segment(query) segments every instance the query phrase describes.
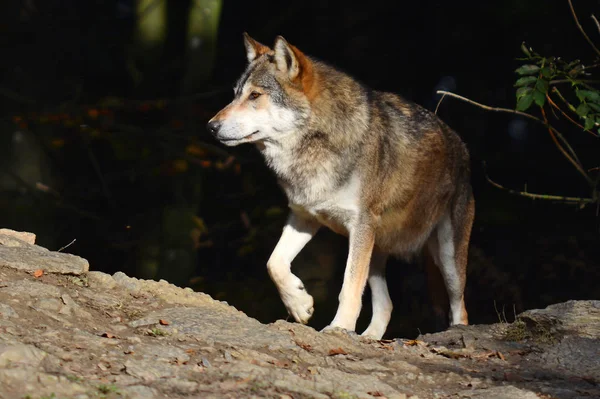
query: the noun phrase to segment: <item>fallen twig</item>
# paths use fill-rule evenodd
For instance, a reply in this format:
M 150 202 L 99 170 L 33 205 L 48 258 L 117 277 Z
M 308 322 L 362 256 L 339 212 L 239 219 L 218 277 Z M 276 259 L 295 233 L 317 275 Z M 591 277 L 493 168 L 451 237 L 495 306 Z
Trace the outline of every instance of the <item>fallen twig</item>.
M 56 252 L 60 252 L 65 249 L 72 245 L 72 244 L 76 242 L 76 239 L 73 239 L 70 243 L 64 246 L 57 250 L 59 251 Z

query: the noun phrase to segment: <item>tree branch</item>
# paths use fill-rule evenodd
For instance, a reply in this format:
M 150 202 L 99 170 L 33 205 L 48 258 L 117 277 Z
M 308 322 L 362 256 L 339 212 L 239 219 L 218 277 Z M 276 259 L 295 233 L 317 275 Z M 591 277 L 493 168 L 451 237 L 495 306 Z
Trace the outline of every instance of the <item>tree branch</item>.
M 561 84 L 568 84 L 566 83 L 572 84 L 574 80 L 568 79 L 556 79 L 558 80 L 553 80 L 549 81 L 550 85 Z M 600 80 L 594 80 L 584 79 L 582 80 L 578 79 L 577 82 L 592 84 L 596 84 L 600 83 Z M 593 67 L 594 66 L 590 66 L 589 68 Z
M 600 137 L 594 132 L 590 130 L 586 130 L 585 127 L 575 121 L 559 107 L 553 102 L 550 96 L 547 93 L 546 95 L 549 103 L 561 112 L 563 116 L 586 132 L 590 134 L 595 137 Z M 562 95 L 558 89 L 554 87 L 553 92 L 557 94 L 562 101 L 563 101 L 572 112 L 576 113 L 575 107 L 566 100 Z
M 571 0 L 568 0 L 569 5 L 575 22 L 577 26 L 585 38 L 597 54 L 600 55 L 600 51 L 594 44 L 585 32 L 578 19 L 573 6 Z
M 571 154 L 568 153 L 558 141 L 555 134 L 557 132 L 548 122 L 545 112 L 543 108 L 541 108 L 545 123 L 548 129 L 550 135 L 552 139 L 556 146 L 559 150 L 567 159 L 583 176 L 587 180 L 591 187 L 594 187 L 594 182 L 587 174 L 573 149 L 563 137 L 561 138 L 563 142 L 567 147 Z
M 557 110 L 568 120 L 574 124 L 578 127 L 585 131 L 585 130 L 584 126 L 583 126 L 573 119 L 558 106 L 547 93 L 546 96 L 548 102 L 551 106 Z M 593 132 L 589 132 L 591 133 L 595 135 Z
M 560 150 L 584 178 L 592 188 L 595 188 L 595 183 L 584 170 L 581 164 L 576 161 L 577 157 L 574 151 L 562 134 L 548 123 L 530 114 L 515 110 L 504 108 L 492 107 L 478 103 L 474 101 L 447 91 L 438 90 L 436 94 L 444 94 L 461 100 L 489 111 L 509 113 L 523 116 L 536 121 L 542 124 L 548 128 L 551 134 L 553 140 Z M 573 156 L 572 158 L 557 141 L 555 137 L 558 137 L 568 149 Z
M 437 114 L 439 107 L 443 100 L 446 94 L 447 93 L 444 93 L 438 102 L 435 109 L 434 114 Z
M 600 24 L 596 17 L 592 13 L 591 17 L 595 23 L 599 33 L 600 33 Z
M 543 123 L 541 120 L 529 114 L 520 111 L 504 108 L 493 107 L 482 104 L 474 101 L 462 96 L 447 91 L 439 90 L 435 93 L 447 95 L 461 100 L 471 104 L 489 111 L 509 113 L 515 114 L 526 117 L 533 120 Z
M 495 187 L 508 192 L 508 193 L 534 199 L 540 199 L 545 200 L 558 201 L 568 203 L 574 203 L 583 204 L 583 205 L 597 202 L 592 198 L 573 197 L 550 195 L 542 194 L 530 193 L 526 191 L 520 191 L 507 188 L 494 181 L 485 172 L 485 177 L 488 182 Z

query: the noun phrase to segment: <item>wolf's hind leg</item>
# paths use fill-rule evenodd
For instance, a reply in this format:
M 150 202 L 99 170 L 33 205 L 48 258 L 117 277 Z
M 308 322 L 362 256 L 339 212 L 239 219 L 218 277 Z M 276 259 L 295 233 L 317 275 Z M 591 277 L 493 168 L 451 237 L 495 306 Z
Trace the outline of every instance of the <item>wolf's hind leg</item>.
M 304 246 L 309 242 L 318 230 L 320 226 L 316 221 L 304 218 L 292 213 L 274 250 L 267 263 L 267 268 L 270 276 L 277 287 L 283 302 L 290 315 L 298 322 L 306 324 L 313 313 L 313 300 L 312 296 L 308 294 L 301 280 L 291 272 L 291 263 Z
M 428 248 L 443 277 L 450 305 L 450 325 L 463 324 L 468 324 L 468 316 L 464 302 L 464 290 L 466 282 L 467 259 L 468 245 L 474 213 L 474 202 L 470 193 L 465 193 L 463 198 L 459 198 L 451 211 L 444 216 L 436 228 L 428 242 Z
M 385 271 L 388 254 L 384 253 L 377 249 L 374 249 L 370 262 L 368 283 L 371 291 L 372 299 L 372 308 L 373 312 L 371 321 L 368 328 L 360 335 L 378 340 L 382 338 L 390 321 L 392 312 L 393 306 L 389 293 L 387 285 Z

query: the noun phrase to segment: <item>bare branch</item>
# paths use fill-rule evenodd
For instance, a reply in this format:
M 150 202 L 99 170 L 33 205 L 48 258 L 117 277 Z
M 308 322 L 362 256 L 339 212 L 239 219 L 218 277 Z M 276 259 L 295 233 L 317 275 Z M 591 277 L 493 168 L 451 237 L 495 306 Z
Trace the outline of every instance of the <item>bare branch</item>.
M 583 167 L 579 161 L 575 152 L 561 133 L 549 124 L 546 120 L 542 120 L 532 115 L 523 112 L 505 108 L 492 107 L 478 103 L 469 99 L 450 92 L 438 90 L 437 94 L 445 94 L 451 97 L 454 97 L 489 111 L 509 113 L 523 116 L 536 121 L 547 127 L 554 142 L 563 155 L 570 161 L 580 174 L 581 174 L 591 187 L 595 187 L 595 183 L 584 170 Z M 570 156 L 555 138 L 558 138 L 567 148 L 571 154 Z
M 529 114 L 519 111 L 505 108 L 491 107 L 474 101 L 462 96 L 447 91 L 439 90 L 435 93 L 442 94 L 459 99 L 466 102 L 484 109 L 489 111 L 509 113 L 520 115 L 539 122 L 543 123 L 541 120 Z
M 561 112 L 564 117 L 584 131 L 590 134 L 595 137 L 599 137 L 597 134 L 590 130 L 586 130 L 585 127 L 580 124 L 574 120 L 559 107 L 551 98 L 547 93 L 546 95 L 547 99 L 550 105 Z M 556 88 L 553 88 L 553 92 L 557 94 L 562 101 L 568 105 L 566 106 L 573 111 L 574 107 L 568 102 Z
M 583 126 L 573 119 L 558 106 L 547 93 L 546 96 L 548 102 L 553 108 L 557 110 L 566 118 L 571 122 L 581 129 L 585 131 L 585 130 L 584 126 Z
M 443 94 L 439 101 L 438 102 L 435 109 L 434 113 L 437 114 L 438 110 L 438 109 L 444 98 L 446 94 Z
M 600 34 L 600 24 L 596 17 L 592 14 L 591 17 L 593 21 L 594 21 L 599 32 Z
M 520 191 L 507 188 L 494 181 L 485 172 L 485 177 L 488 182 L 495 187 L 508 192 L 508 193 L 534 199 L 538 199 L 556 201 L 567 203 L 576 204 L 581 204 L 583 205 L 591 203 L 595 203 L 598 201 L 591 198 L 571 197 L 542 194 L 530 193 L 526 191 Z
M 558 80 L 553 80 L 549 81 L 550 85 L 559 84 L 572 84 L 574 80 L 568 79 L 556 79 Z M 582 80 L 578 79 L 577 82 L 592 84 L 596 84 L 600 83 L 600 80 L 592 80 L 584 79 Z M 592 67 L 594 66 L 592 66 L 584 68 L 587 69 Z
M 545 113 L 544 108 L 541 108 L 542 116 L 543 114 L 545 124 L 554 143 L 559 150 L 573 165 L 582 175 L 588 182 L 592 188 L 596 186 L 594 182 L 585 171 L 582 164 L 578 158 L 575 152 L 563 136 L 554 128 L 550 125 L 548 121 Z M 560 139 L 569 151 L 569 153 L 564 149 L 562 145 L 558 142 L 557 137 L 561 138 Z
M 569 5 L 575 22 L 577 26 L 585 38 L 597 54 L 600 55 L 600 51 L 594 44 L 588 36 L 581 25 L 578 19 L 573 6 L 571 0 L 568 0 Z
M 56 252 L 60 252 L 65 249 L 72 245 L 72 244 L 76 242 L 76 239 L 73 239 L 70 243 L 64 246 L 57 250 L 59 251 Z

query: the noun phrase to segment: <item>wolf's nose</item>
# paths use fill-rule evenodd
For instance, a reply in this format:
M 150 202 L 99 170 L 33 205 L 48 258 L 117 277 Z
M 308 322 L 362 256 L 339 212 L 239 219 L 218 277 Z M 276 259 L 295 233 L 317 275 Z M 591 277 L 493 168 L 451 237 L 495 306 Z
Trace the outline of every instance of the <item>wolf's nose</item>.
M 221 125 L 219 122 L 215 121 L 209 121 L 207 124 L 207 130 L 214 136 L 216 136 Z

